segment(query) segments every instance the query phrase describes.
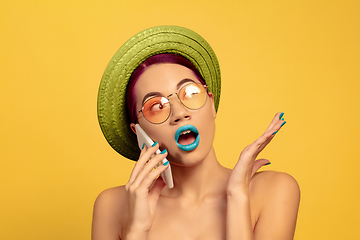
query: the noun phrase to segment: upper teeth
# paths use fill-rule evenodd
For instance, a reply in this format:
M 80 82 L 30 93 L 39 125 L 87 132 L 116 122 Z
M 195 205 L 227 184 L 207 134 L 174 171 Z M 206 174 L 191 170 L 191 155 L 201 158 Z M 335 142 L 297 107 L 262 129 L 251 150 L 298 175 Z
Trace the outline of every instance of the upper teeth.
M 185 130 L 187 131 L 183 131 L 180 135 L 187 134 L 191 132 L 190 130 Z

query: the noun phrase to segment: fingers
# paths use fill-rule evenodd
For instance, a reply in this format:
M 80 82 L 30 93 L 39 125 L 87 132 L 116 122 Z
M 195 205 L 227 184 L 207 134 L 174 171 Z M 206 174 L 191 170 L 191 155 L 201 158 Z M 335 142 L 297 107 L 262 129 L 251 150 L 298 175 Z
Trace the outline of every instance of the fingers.
M 169 166 L 167 165 L 168 166 L 161 165 L 161 166 L 157 168 L 145 179 L 144 180 L 142 184 L 147 186 L 150 184 L 152 185 L 151 189 L 149 191 L 149 196 L 151 197 L 155 196 L 159 196 L 161 192 L 166 185 L 165 181 L 163 179 L 160 175 L 162 172 L 166 170 Z M 154 176 L 156 180 L 154 182 Z
M 263 135 L 266 138 L 273 137 L 280 129 L 286 122 L 283 117 L 284 113 L 277 113 L 271 123 L 268 128 Z
M 276 113 L 272 121 L 265 132 L 269 131 L 278 121 L 280 119 L 281 119 L 280 115 L 284 113 L 277 112 L 279 113 Z
M 158 148 L 158 144 L 154 145 L 156 146 L 150 148 L 146 150 L 143 150 L 138 161 L 135 166 L 128 182 L 126 186 L 130 186 L 135 189 L 141 185 L 144 189 L 148 190 L 151 186 L 156 178 L 157 178 L 159 174 L 166 170 L 167 166 L 161 164 L 158 168 L 154 169 L 155 166 L 165 158 L 168 154 L 166 150 L 161 153 L 156 155 L 150 160 L 149 160 L 151 156 L 155 153 Z
M 256 160 L 253 165 L 251 177 L 262 167 L 265 165 L 271 164 L 270 163 L 270 161 L 266 159 L 258 159 L 260 160 Z
M 283 122 L 284 122 L 283 117 L 284 113 L 282 112 L 278 112 L 274 117 L 272 121 L 269 126 L 265 132 L 267 132 L 271 130 L 277 123 L 282 121 Z
M 265 148 L 274 137 L 275 135 L 281 128 L 286 122 L 282 119 L 283 113 L 277 113 L 264 134 L 263 134 L 255 141 L 251 144 L 246 147 L 241 153 L 238 161 L 233 170 L 237 173 L 231 176 L 232 184 L 244 183 L 248 184 L 250 180 L 253 176 L 261 167 L 270 163 L 271 162 L 265 159 L 255 160 L 260 152 Z
M 161 192 L 166 185 L 166 184 L 162 178 L 160 177 L 158 177 L 154 183 L 149 193 L 149 196 L 156 197 L 154 198 L 158 198 Z
M 138 187 L 141 184 L 145 184 L 145 186 L 149 188 L 153 182 L 161 172 L 165 171 L 165 169 L 169 166 L 164 166 L 162 163 L 158 168 L 154 169 L 156 165 L 160 162 L 167 156 L 167 152 L 165 152 L 157 155 L 148 162 L 143 169 L 138 175 L 136 179 L 133 184 Z
M 139 158 L 135 164 L 135 165 L 132 171 L 131 170 L 130 178 L 128 183 L 133 183 L 136 177 L 143 168 L 146 163 L 146 161 L 151 157 L 147 158 L 143 155 L 147 152 L 149 152 L 150 156 L 155 153 L 157 148 L 153 147 L 148 150 L 148 148 L 145 144 L 142 150 L 141 150 Z
M 284 125 L 285 121 L 283 120 L 277 120 L 277 122 L 266 132 L 258 139 L 254 142 L 254 144 L 256 147 L 257 154 L 258 154 L 268 145 L 275 135 L 281 128 Z
M 139 158 L 134 167 L 131 174 L 129 181 L 129 183 L 132 183 L 135 179 L 138 174 L 142 171 L 145 165 L 149 160 L 152 155 L 155 154 L 155 153 L 159 146 L 157 143 L 155 146 L 149 148 L 145 145 L 140 154 Z
M 280 112 L 276 114 L 274 118 L 270 124 L 268 128 L 262 136 L 254 142 L 256 147 L 257 147 L 258 153 L 262 151 L 272 139 L 275 135 L 286 122 L 283 117 L 284 113 L 281 112 L 280 114 Z
M 266 132 L 250 145 L 245 148 L 241 155 L 247 156 L 247 157 L 251 156 L 254 161 L 256 157 L 265 147 L 266 147 L 276 134 L 286 122 L 287 121 L 285 121 L 281 119 L 284 114 L 282 113 L 277 113 L 268 128 Z

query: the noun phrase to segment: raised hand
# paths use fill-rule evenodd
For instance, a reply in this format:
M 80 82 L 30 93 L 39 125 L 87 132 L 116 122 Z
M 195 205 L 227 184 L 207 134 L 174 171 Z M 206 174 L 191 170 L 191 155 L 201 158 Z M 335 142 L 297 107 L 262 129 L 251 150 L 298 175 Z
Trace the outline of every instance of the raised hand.
M 159 196 L 162 190 L 166 185 L 159 175 L 167 169 L 169 165 L 169 161 L 154 169 L 155 166 L 165 158 L 168 154 L 166 150 L 163 151 L 149 160 L 159 147 L 156 141 L 153 146 L 149 148 L 145 146 L 141 152 L 139 159 L 135 165 L 128 182 L 125 186 L 129 215 L 129 220 L 128 229 L 125 229 L 125 236 L 132 236 L 132 238 L 137 239 L 145 238 L 152 225 Z
M 227 186 L 227 192 L 230 194 L 235 192 L 242 191 L 248 194 L 249 188 L 249 184 L 251 179 L 256 172 L 263 166 L 270 163 L 268 160 L 264 159 L 255 160 L 260 152 L 263 150 L 274 137 L 275 135 L 286 122 L 282 117 L 284 113 L 277 113 L 267 129 L 264 134 L 251 144 L 246 147 L 241 153 L 239 159 L 237 163 L 233 169 L 230 175 Z

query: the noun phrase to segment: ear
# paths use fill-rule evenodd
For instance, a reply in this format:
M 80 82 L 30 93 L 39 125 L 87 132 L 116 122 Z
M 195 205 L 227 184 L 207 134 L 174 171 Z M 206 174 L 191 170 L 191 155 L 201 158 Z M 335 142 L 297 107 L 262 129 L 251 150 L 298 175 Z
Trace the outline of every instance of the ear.
M 130 127 L 135 134 L 136 134 L 135 123 L 132 123 L 131 122 Z
M 216 110 L 214 104 L 214 97 L 212 93 L 210 92 L 208 92 L 208 95 L 211 101 L 211 104 L 212 112 L 215 120 L 216 117 L 216 113 L 217 115 Z

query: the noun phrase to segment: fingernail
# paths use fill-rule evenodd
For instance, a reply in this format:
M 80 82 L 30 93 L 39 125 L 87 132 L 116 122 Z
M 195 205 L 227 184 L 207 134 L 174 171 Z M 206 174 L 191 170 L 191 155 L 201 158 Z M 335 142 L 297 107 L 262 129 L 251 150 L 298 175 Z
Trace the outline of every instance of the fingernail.
M 280 120 L 283 116 L 285 114 L 282 112 L 279 117 Z
M 166 162 L 162 164 L 165 166 L 167 166 L 169 163 L 170 162 L 166 160 Z
M 282 127 L 286 122 L 286 121 L 282 123 L 281 126 Z
M 153 147 L 158 143 L 156 140 L 152 146 Z
M 278 131 L 276 131 L 271 135 L 275 135 Z
M 163 154 L 167 152 L 167 149 L 165 149 L 160 153 Z
M 142 149 L 144 149 L 145 145 L 145 143 L 143 143 Z
M 284 118 L 281 118 L 281 120 L 284 120 Z
M 269 162 L 264 165 L 270 165 L 272 163 L 270 162 Z

